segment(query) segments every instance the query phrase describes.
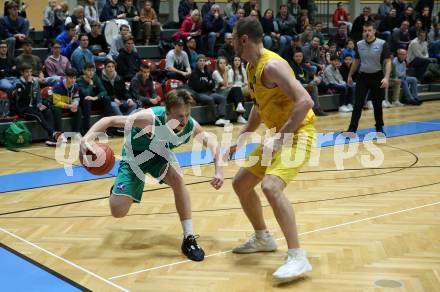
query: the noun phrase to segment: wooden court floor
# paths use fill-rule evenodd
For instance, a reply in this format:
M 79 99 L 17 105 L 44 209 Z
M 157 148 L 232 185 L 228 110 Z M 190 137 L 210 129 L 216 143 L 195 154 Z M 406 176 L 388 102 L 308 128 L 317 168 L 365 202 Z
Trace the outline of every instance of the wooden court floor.
M 213 170 L 212 165 L 201 166 L 202 176 L 195 176 L 191 169 L 185 169 L 185 178 L 191 195 L 195 233 L 200 234 L 199 242 L 208 256 L 200 263 L 190 262 L 180 253 L 181 229 L 170 189 L 162 185 L 146 186 L 142 202 L 133 206 L 128 217 L 114 220 L 109 214 L 107 195 L 114 179 L 104 179 L 0 194 L 0 242 L 78 283 L 94 291 L 254 291 L 440 291 L 440 132 L 429 133 L 390 138 L 376 145 L 384 155 L 383 164 L 373 168 L 365 168 L 361 162 L 369 153 L 363 144 L 356 144 L 359 150 L 357 155 L 344 161 L 344 170 L 337 169 L 334 159 L 337 147 L 322 147 L 318 166 L 305 166 L 294 182 L 287 186 L 286 194 L 295 209 L 302 245 L 307 251 L 314 270 L 306 277 L 288 285 L 278 285 L 272 281 L 272 273 L 284 261 L 286 245 L 271 209 L 260 191 L 268 226 L 278 240 L 279 250 L 272 253 L 241 255 L 232 254 L 229 250 L 252 234 L 252 230 L 231 187 L 231 178 L 239 168 L 235 162 L 225 169 L 225 185 L 218 192 L 210 188 L 208 182 Z M 16 153 L 0 148 L 0 175 L 61 167 L 54 159 L 54 150 L 40 144 Z M 425 102 L 421 107 L 385 109 L 385 123 L 389 125 L 440 118 L 440 101 Z M 318 132 L 345 130 L 351 114 L 332 113 L 329 117 L 320 118 L 316 125 Z M 360 128 L 373 126 L 372 111 L 364 111 Z M 108 141 L 117 154 L 120 150 L 123 140 L 119 138 Z M 220 129 L 209 127 L 210 131 L 220 133 Z M 192 147 L 186 146 L 178 151 L 189 151 Z M 240 128 L 235 127 L 233 133 L 235 138 Z

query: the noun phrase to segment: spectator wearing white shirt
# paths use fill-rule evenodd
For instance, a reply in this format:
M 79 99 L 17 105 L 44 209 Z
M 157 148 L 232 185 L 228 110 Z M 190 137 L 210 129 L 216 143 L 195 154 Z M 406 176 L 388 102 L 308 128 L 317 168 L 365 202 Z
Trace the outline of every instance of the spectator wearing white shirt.
M 419 76 L 421 82 L 423 80 L 423 76 L 425 73 L 427 68 L 430 63 L 435 63 L 437 60 L 429 58 L 428 49 L 428 42 L 426 41 L 427 35 L 426 31 L 420 30 L 416 38 L 410 42 L 408 49 L 408 56 L 407 60 L 409 64 L 414 68 L 415 72 L 415 76 Z

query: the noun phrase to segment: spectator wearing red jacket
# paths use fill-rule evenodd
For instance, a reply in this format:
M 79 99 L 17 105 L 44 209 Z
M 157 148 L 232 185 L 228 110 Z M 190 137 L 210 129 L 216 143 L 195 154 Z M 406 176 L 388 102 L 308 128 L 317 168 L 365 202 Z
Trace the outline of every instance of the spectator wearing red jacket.
M 343 7 L 343 3 L 342 2 L 338 2 L 337 7 L 333 15 L 332 21 L 334 27 L 339 27 L 339 24 L 342 23 L 346 24 L 348 29 L 348 33 L 350 30 L 351 32 L 352 24 L 350 21 L 350 16 L 346 9 Z
M 182 23 L 181 27 L 179 29 L 176 33 L 174 33 L 172 37 L 175 42 L 179 39 L 185 39 L 189 36 L 193 36 L 197 41 L 201 34 L 202 21 L 201 16 L 199 10 L 196 9 L 191 12 L 191 15 L 187 16 Z

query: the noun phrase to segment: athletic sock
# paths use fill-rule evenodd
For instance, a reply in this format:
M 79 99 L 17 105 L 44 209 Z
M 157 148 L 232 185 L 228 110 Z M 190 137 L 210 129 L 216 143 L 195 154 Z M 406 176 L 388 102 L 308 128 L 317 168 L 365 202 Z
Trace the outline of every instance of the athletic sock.
M 186 238 L 188 236 L 193 234 L 192 219 L 184 219 L 186 220 L 182 220 L 181 222 L 184 234 L 184 238 Z

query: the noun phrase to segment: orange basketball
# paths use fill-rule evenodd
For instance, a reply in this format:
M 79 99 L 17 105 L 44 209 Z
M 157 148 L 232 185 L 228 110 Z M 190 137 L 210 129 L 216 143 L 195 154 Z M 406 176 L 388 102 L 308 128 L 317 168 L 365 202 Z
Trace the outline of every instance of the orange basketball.
M 106 144 L 102 144 L 96 143 L 94 149 L 96 154 L 94 154 L 90 151 L 87 151 L 86 155 L 90 155 L 92 157 L 88 159 L 88 165 L 85 165 L 82 155 L 80 155 L 80 161 L 82 165 L 86 168 L 89 173 L 96 175 L 104 175 L 108 173 L 113 167 L 115 163 L 115 159 L 113 150 Z

